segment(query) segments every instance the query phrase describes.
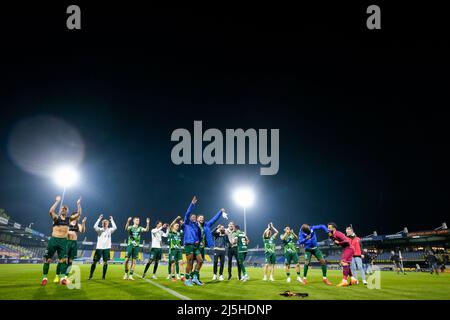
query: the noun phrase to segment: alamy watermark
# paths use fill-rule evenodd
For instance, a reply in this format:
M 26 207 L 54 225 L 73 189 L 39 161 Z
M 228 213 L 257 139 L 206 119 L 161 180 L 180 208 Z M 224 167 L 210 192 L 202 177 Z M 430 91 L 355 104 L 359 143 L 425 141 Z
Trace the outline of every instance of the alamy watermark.
M 211 128 L 203 132 L 202 121 L 194 121 L 194 127 L 193 138 L 190 131 L 183 128 L 179 128 L 173 131 L 171 137 L 171 141 L 179 142 L 172 148 L 171 155 L 171 160 L 175 165 L 188 164 L 226 165 L 241 164 L 262 165 L 260 172 L 261 175 L 277 175 L 279 168 L 279 129 L 257 129 L 250 128 L 245 130 L 241 129 L 225 129 L 225 136 L 219 129 Z M 208 142 L 205 146 L 203 142 Z
M 67 286 L 67 288 L 72 290 L 75 289 L 81 289 L 81 271 L 79 266 L 77 265 L 72 265 L 71 268 L 70 273 L 68 277 L 69 282 L 68 283 L 66 286 Z
M 381 289 L 381 272 L 379 267 L 374 265 L 374 266 L 371 267 L 371 273 L 367 278 L 367 288 L 370 289 Z

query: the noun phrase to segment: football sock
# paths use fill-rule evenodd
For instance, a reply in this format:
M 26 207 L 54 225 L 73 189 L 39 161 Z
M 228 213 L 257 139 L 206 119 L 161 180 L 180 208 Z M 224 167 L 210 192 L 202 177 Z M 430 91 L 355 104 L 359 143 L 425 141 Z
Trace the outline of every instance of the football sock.
M 304 269 L 303 276 L 306 277 L 307 275 L 309 266 L 305 264 Z
M 69 262 L 68 261 L 66 270 L 65 275 L 67 276 L 69 275 L 72 264 L 72 262 Z
M 108 264 L 104 263 L 103 266 L 103 273 L 102 277 L 105 278 L 107 272 Z
M 96 268 L 96 262 L 93 262 L 90 269 L 90 276 L 89 276 L 91 279 Z
M 327 275 L 327 265 L 325 264 L 321 266 L 322 272 L 323 277 L 326 277 Z
M 153 274 L 156 274 L 156 272 L 158 268 L 158 261 L 157 261 L 154 263 Z
M 61 263 L 60 268 L 60 274 L 63 275 L 64 275 L 67 269 L 67 263 Z
M 50 264 L 48 263 L 44 263 L 43 266 L 43 277 L 47 277 L 49 270 L 49 268 Z
M 350 273 L 350 269 L 349 266 L 343 266 L 343 276 L 344 280 L 348 280 L 347 279 Z

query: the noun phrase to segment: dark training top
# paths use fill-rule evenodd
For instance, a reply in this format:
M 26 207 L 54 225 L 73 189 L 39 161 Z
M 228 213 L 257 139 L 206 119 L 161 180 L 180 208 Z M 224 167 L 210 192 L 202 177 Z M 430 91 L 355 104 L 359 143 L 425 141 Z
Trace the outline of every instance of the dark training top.
M 69 224 L 69 231 L 79 232 L 79 225 L 77 222 L 75 225 Z
M 64 220 L 60 218 L 62 217 L 60 216 L 59 215 L 55 221 L 54 219 L 53 226 L 69 226 L 69 220 L 70 220 L 67 216 Z

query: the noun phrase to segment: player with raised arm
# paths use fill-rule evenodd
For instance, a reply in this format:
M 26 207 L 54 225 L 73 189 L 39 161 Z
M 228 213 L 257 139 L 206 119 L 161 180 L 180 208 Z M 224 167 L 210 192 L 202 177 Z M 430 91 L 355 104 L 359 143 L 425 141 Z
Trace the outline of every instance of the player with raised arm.
M 102 279 L 105 280 L 108 266 L 108 262 L 110 258 L 111 241 L 111 237 L 113 233 L 118 229 L 114 221 L 112 216 L 109 216 L 109 220 L 107 219 L 103 219 L 103 215 L 100 215 L 94 225 L 94 229 L 97 234 L 97 241 L 95 253 L 92 265 L 91 264 L 89 279 L 90 280 L 92 279 L 94 272 L 96 268 L 96 264 L 103 258 L 103 268 Z M 98 226 L 101 221 L 102 227 Z M 112 226 L 110 229 L 109 227 L 110 222 Z
M 287 278 L 286 282 L 291 283 L 290 274 L 290 268 L 291 264 L 295 264 L 295 270 L 297 274 L 297 281 L 303 284 L 300 274 L 300 266 L 297 248 L 296 244 L 296 240 L 298 240 L 298 238 L 290 227 L 286 226 L 284 230 L 284 234 L 279 237 L 282 241 L 285 260 L 285 270 Z
M 66 276 L 69 275 L 73 260 L 76 259 L 78 249 L 77 245 L 78 233 L 85 233 L 86 229 L 86 222 L 87 218 L 84 217 L 81 224 L 78 222 L 81 216 L 81 211 L 79 211 L 80 215 L 77 219 L 70 222 L 69 224 L 69 228 L 67 248 L 67 253 L 68 259 L 66 271 Z
M 196 268 L 196 273 L 193 279 L 193 283 L 200 285 L 204 284 L 200 280 L 200 270 L 205 259 L 205 248 L 210 246 L 210 248 L 214 246 L 214 240 L 212 232 L 212 227 L 218 220 L 221 216 L 226 219 L 228 219 L 227 215 L 224 208 L 222 208 L 217 212 L 215 216 L 209 220 L 205 222 L 204 215 L 197 215 L 197 222 L 201 232 L 199 248 L 202 260 L 203 261 L 199 261 L 196 256 L 195 260 L 197 261 Z
M 195 214 L 191 214 L 197 202 L 197 198 L 194 196 L 185 214 L 184 221 L 184 240 L 185 252 L 187 261 L 186 268 L 186 278 L 184 282 L 186 286 L 193 286 L 191 278 L 191 274 L 193 267 L 194 256 L 198 256 L 201 260 L 201 254 L 199 248 L 199 244 L 201 236 L 201 232 L 197 222 L 197 218 Z
M 55 202 L 51 207 L 49 211 L 50 216 L 53 222 L 52 236 L 49 240 L 44 257 L 45 261 L 43 265 L 43 278 L 40 285 L 45 286 L 49 280 L 47 278 L 50 264 L 55 253 L 58 255 L 58 260 L 59 270 L 57 269 L 58 280 L 61 284 L 66 285 L 68 281 L 65 275 L 67 266 L 67 241 L 69 230 L 69 224 L 71 221 L 75 221 L 79 218 L 81 210 L 81 197 L 77 201 L 77 206 L 78 212 L 74 213 L 69 217 L 67 217 L 68 209 L 67 205 L 62 205 L 59 214 L 56 213 L 56 208 L 61 201 L 61 197 L 57 195 Z M 63 276 L 63 278 L 59 280 L 59 275 Z
M 160 220 L 156 224 L 155 228 L 151 230 L 152 242 L 152 246 L 151 248 L 149 260 L 146 265 L 143 273 L 141 278 L 145 278 L 147 272 L 151 264 L 154 262 L 154 265 L 152 279 L 157 279 L 156 274 L 159 262 L 162 257 L 162 237 L 167 238 L 169 232 L 168 228 L 168 224 L 163 224 Z M 163 231 L 164 228 L 167 231 Z
M 174 282 L 178 279 L 184 281 L 184 275 L 182 270 L 183 266 L 183 261 L 181 243 L 181 237 L 180 224 L 179 222 L 182 218 L 179 216 L 173 220 L 169 227 L 168 239 L 169 245 L 168 277 Z
M 123 279 L 126 280 L 134 280 L 133 275 L 135 268 L 136 264 L 136 260 L 138 256 L 139 247 L 141 239 L 141 233 L 150 231 L 150 218 L 145 219 L 147 224 L 145 228 L 139 226 L 140 222 L 140 218 L 136 216 L 133 220 L 130 216 L 126 222 L 125 229 L 128 234 L 128 243 L 125 264 L 125 273 Z M 132 219 L 134 224 L 131 226 L 129 225 Z M 131 258 L 131 267 L 129 270 L 129 262 Z
M 343 248 L 342 253 L 340 259 L 340 263 L 343 268 L 343 278 L 341 282 L 336 286 L 341 287 L 356 284 L 355 280 L 351 279 L 350 284 L 348 282 L 348 277 L 352 275 L 351 271 L 350 266 L 354 253 L 354 249 L 351 245 L 350 241 L 342 232 L 338 231 L 335 223 L 331 222 L 328 225 L 328 232 L 330 239 L 334 241 L 334 243 Z
M 269 277 L 270 281 L 274 281 L 273 275 L 275 267 L 276 261 L 275 244 L 275 240 L 278 234 L 279 234 L 278 230 L 274 227 L 271 221 L 266 228 L 263 233 L 263 238 L 265 258 L 264 274 L 263 281 L 267 281 L 267 276 L 268 272 L 271 273 Z
M 304 246 L 305 250 L 305 262 L 303 276 L 303 284 L 307 285 L 307 275 L 312 255 L 320 262 L 322 273 L 322 281 L 327 285 L 333 285 L 327 278 L 327 265 L 322 253 L 318 246 L 316 231 L 321 230 L 328 233 L 328 228 L 324 225 L 318 225 L 310 226 L 307 224 L 303 224 L 299 232 L 298 240 L 297 244 Z
M 248 244 L 250 243 L 249 239 L 246 234 L 242 231 L 241 231 L 239 226 L 237 225 L 235 226 L 236 230 L 236 235 L 235 240 L 237 244 L 238 260 L 238 262 L 240 265 L 243 275 L 241 279 L 244 282 L 250 280 L 250 278 L 247 272 L 246 273 L 245 260 L 247 255 L 248 249 Z

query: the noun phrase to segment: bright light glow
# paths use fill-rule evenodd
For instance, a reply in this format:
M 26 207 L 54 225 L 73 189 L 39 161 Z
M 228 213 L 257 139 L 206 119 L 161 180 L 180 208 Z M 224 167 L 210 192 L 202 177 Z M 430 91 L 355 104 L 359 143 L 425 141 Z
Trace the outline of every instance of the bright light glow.
M 233 195 L 234 201 L 240 206 L 244 208 L 248 208 L 249 207 L 253 204 L 254 200 L 254 195 L 253 191 L 249 188 L 240 188 L 235 191 Z
M 55 183 L 62 187 L 69 187 L 71 186 L 77 182 L 79 177 L 78 174 L 73 168 L 69 167 L 61 167 L 56 171 L 54 175 L 54 179 Z

